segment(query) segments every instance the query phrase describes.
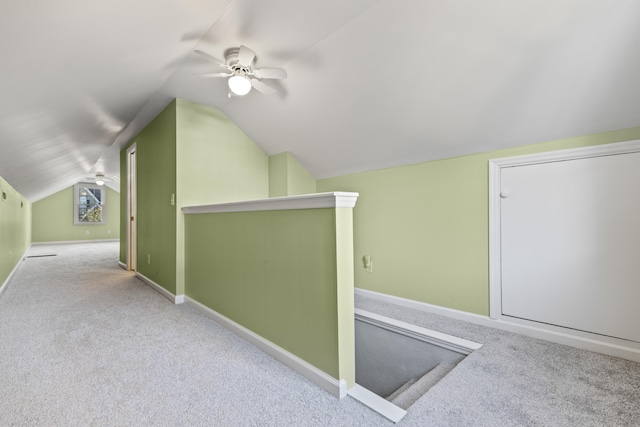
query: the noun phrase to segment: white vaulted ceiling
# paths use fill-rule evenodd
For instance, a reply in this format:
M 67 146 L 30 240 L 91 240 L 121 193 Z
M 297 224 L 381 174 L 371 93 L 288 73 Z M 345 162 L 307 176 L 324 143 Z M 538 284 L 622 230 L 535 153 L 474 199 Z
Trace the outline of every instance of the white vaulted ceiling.
M 220 108 L 269 155 L 289 150 L 318 178 L 388 167 L 640 125 L 640 51 L 636 46 L 640 36 L 640 3 L 636 0 L 346 0 L 135 0 L 24 0 L 4 3 L 0 17 L 0 175 L 30 200 L 36 201 L 98 172 L 118 177 L 118 151 L 174 98 L 179 98 Z M 285 67 L 289 79 L 273 84 L 280 93 L 269 97 L 253 92 L 244 97 L 228 98 L 225 79 L 197 79 L 193 74 L 224 71 L 192 52 L 196 48 L 222 59 L 225 49 L 243 44 L 256 51 L 258 67 Z

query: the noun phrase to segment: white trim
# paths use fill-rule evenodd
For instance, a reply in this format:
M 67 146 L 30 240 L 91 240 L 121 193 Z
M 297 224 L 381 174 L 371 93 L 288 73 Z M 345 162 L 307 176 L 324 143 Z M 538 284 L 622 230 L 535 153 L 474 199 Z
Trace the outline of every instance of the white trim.
M 354 311 L 356 319 L 406 336 L 460 353 L 466 355 L 481 348 L 482 344 L 439 332 L 424 328 L 364 310 L 356 308 Z
M 640 152 L 640 140 L 634 140 L 616 143 L 602 144 L 593 146 L 559 150 L 547 152 L 493 159 L 488 162 L 493 163 L 501 168 L 536 164 L 589 158 L 596 157 Z
M 369 298 L 405 307 L 440 315 L 456 319 L 486 326 L 490 326 L 488 317 L 435 305 L 382 293 L 372 291 L 359 288 L 355 288 L 355 294 Z
M 197 301 L 185 295 L 184 299 L 186 304 L 197 310 L 206 316 L 211 318 L 223 326 L 257 347 L 277 360 L 338 398 L 344 398 L 347 394 L 346 381 L 336 379 L 300 358 L 221 314 Z
M 367 389 L 357 384 L 348 390 L 348 395 L 362 403 L 395 423 L 399 422 L 407 413 L 405 410 L 397 406 Z
M 356 288 L 355 293 L 362 296 L 422 311 L 501 330 L 515 333 L 560 344 L 566 345 L 625 359 L 640 362 L 640 344 L 578 331 L 567 333 L 566 328 L 553 327 L 549 325 L 543 325 L 518 319 L 494 319 L 484 316 L 394 296 L 367 290 Z
M 125 154 L 126 158 L 126 177 L 125 181 L 126 195 L 126 213 L 125 217 L 126 225 L 126 230 L 125 253 L 126 259 L 125 263 L 127 271 L 135 271 L 137 268 L 137 260 L 136 256 L 137 244 L 137 153 L 137 142 L 133 142 L 126 150 Z M 134 158 L 134 164 L 132 165 L 131 159 L 132 153 Z M 131 190 L 132 184 L 136 187 L 133 193 Z M 133 216 L 135 221 L 130 221 Z M 136 200 L 132 203 L 134 197 Z
M 141 280 L 170 301 L 175 304 L 179 304 L 184 302 L 184 295 L 179 295 L 177 296 L 172 293 L 160 285 L 156 283 L 139 272 L 135 272 L 135 276 Z
M 325 208 L 353 208 L 359 195 L 358 193 L 348 192 L 327 192 L 292 196 L 278 197 L 266 199 L 251 200 L 218 204 L 182 207 L 183 214 L 219 213 L 228 212 L 237 212 L 258 211 L 281 210 L 306 209 Z
M 9 274 L 0 288 L 0 296 L 1 296 L 8 286 L 9 282 L 13 276 L 17 271 L 22 262 L 24 261 L 30 248 L 35 244 L 31 243 L 24 252 L 17 262 L 12 270 Z
M 18 261 L 1 286 L 0 287 L 0 297 L 7 288 L 10 281 L 13 276 L 17 271 L 19 267 L 24 260 L 27 253 L 31 245 L 25 250 L 25 251 L 22 256 L 18 259 Z
M 123 269 L 126 270 L 127 270 L 127 268 L 126 264 L 120 261 L 118 261 L 118 266 Z
M 106 225 L 106 219 L 107 205 L 106 203 L 107 199 L 106 195 L 107 191 L 104 189 L 104 185 L 99 185 L 95 182 L 79 182 L 74 185 L 73 215 L 74 217 L 74 225 L 78 226 L 91 225 Z M 101 194 L 104 193 L 103 197 L 100 200 L 99 204 L 102 208 L 102 215 L 100 221 L 80 221 L 79 214 L 79 206 L 80 192 L 82 188 L 89 188 L 99 190 Z
M 30 245 L 35 246 L 57 245 L 60 244 L 70 244 L 93 243 L 100 243 L 115 242 L 119 242 L 119 239 L 95 239 L 93 240 L 81 240 L 61 241 L 39 242 L 34 242 Z

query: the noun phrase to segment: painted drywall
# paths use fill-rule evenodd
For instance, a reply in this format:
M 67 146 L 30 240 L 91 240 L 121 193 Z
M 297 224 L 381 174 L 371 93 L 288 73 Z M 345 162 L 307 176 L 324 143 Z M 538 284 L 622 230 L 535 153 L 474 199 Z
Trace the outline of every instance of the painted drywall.
M 7 181 L 0 177 L 0 288 L 4 284 L 11 273 L 19 262 L 31 243 L 31 226 L 32 204 L 21 194 L 10 185 Z
M 178 99 L 176 103 L 177 139 L 177 189 L 176 200 L 177 218 L 176 237 L 177 247 L 176 294 L 184 294 L 184 217 L 180 209 L 186 206 L 265 198 L 269 197 L 269 163 L 268 156 L 228 118 L 218 109 Z
M 291 153 L 287 152 L 269 156 L 269 197 L 278 197 L 305 194 L 316 193 L 316 180 L 299 162 Z
M 355 358 L 354 287 L 353 208 L 335 208 L 335 217 L 336 255 L 337 301 L 339 358 L 339 378 L 347 380 L 347 387 L 355 385 Z
M 317 187 L 319 192 L 334 191 L 352 191 L 361 193 L 354 211 L 355 287 L 483 315 L 489 315 L 488 173 L 489 159 L 640 139 L 640 127 L 632 128 L 455 158 L 318 180 Z M 373 272 L 367 272 L 362 261 L 364 255 L 372 256 Z
M 184 228 L 181 208 L 185 206 L 268 197 L 268 156 L 244 134 L 219 110 L 178 99 L 173 101 L 121 151 L 121 218 L 126 218 L 126 150 L 132 143 L 136 142 L 137 174 L 137 230 L 138 234 L 137 271 L 174 294 L 179 295 L 184 294 Z M 120 261 L 126 263 L 126 221 L 122 221 Z
M 335 209 L 304 209 L 300 210 L 186 215 L 186 294 L 301 358 L 336 378 L 340 378 L 339 339 L 338 331 L 339 327 L 336 220 Z M 351 329 L 353 329 L 353 306 L 351 306 Z
M 269 157 L 269 197 L 282 197 L 288 195 L 288 188 L 287 165 L 288 157 L 286 152 L 278 154 Z
M 176 104 L 174 100 L 121 151 L 121 170 L 126 167 L 126 150 L 131 144 L 136 143 L 137 179 L 137 271 L 174 294 L 176 287 L 176 207 L 171 204 L 171 195 L 176 193 Z M 121 218 L 127 219 L 125 210 L 127 196 L 126 169 L 121 175 L 121 206 Z M 122 248 L 126 248 L 126 230 L 121 230 L 121 263 L 126 261 Z
M 105 185 L 106 195 L 103 209 L 105 216 L 106 223 L 93 225 L 74 225 L 73 211 L 74 195 L 74 187 L 72 186 L 32 204 L 32 242 L 43 242 L 89 240 L 118 239 L 120 235 L 120 194 Z
M 288 195 L 294 195 L 316 193 L 316 180 L 299 162 L 291 153 L 287 153 L 287 160 L 288 169 L 287 167 L 288 185 Z

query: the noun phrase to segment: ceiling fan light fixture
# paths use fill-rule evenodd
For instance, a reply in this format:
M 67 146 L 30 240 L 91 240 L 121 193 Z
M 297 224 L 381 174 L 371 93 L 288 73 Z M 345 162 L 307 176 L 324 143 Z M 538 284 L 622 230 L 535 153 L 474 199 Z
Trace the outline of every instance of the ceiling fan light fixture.
M 96 178 L 95 183 L 100 186 L 103 185 L 104 185 L 105 181 L 104 180 L 104 175 L 98 174 L 96 174 Z
M 251 81 L 247 77 L 242 74 L 235 74 L 228 79 L 228 84 L 229 88 L 234 94 L 239 96 L 243 96 L 249 93 L 252 86 Z

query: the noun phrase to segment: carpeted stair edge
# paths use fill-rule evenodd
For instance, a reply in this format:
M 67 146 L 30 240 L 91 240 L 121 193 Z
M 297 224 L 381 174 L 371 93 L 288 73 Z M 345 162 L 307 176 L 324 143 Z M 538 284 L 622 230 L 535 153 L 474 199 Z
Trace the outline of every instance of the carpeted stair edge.
M 412 384 L 390 401 L 397 406 L 406 410 L 406 409 L 423 395 L 432 387 L 451 371 L 455 366 L 455 364 L 447 363 L 441 363 Z
M 404 384 L 387 397 L 385 399 L 392 402 L 395 399 L 401 394 L 405 391 L 411 386 L 419 379 L 416 378 L 412 378 Z

